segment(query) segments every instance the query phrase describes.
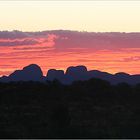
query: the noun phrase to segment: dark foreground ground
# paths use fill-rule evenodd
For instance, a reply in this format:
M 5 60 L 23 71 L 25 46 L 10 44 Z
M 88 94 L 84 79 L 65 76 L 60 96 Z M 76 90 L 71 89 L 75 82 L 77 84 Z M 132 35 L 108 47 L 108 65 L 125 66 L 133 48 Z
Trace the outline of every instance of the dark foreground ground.
M 67 86 L 61 85 L 58 81 L 50 82 L 52 83 L 43 84 L 36 82 L 31 82 L 5 83 L 0 83 L 0 138 L 140 138 L 140 85 L 133 86 L 133 87 L 123 83 L 115 86 L 111 86 L 108 82 L 97 79 L 93 79 L 83 82 L 74 82 L 71 86 Z

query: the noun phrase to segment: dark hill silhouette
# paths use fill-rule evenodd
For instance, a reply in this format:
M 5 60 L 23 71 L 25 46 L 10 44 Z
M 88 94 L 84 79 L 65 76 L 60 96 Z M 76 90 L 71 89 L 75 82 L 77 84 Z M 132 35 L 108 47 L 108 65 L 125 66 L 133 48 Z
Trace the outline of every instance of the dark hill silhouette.
M 56 70 L 55 73 L 52 77 L 52 79 L 56 79 L 58 80 L 63 84 L 70 84 L 75 81 L 80 80 L 86 80 L 88 79 L 87 74 L 87 68 L 85 66 L 79 65 L 81 66 L 74 66 L 76 67 L 72 66 L 68 67 L 65 74 L 64 73 L 60 75 L 60 71 L 63 71 L 61 70 Z M 47 79 L 50 79 L 50 70 L 49 70 L 47 75 Z M 55 75 L 56 75 L 55 78 L 54 76 Z M 57 75 L 56 74 L 57 72 Z
M 114 84 L 116 82 L 117 83 L 124 82 L 128 81 L 129 83 L 133 82 L 131 83 L 135 82 L 133 81 L 131 75 L 128 74 L 123 72 L 118 72 L 120 73 L 117 73 L 114 75 L 115 79 Z
M 1 77 L 0 78 L 0 82 L 8 82 L 9 81 L 9 77 L 7 76 L 3 76 Z
M 96 70 L 90 70 L 92 71 L 88 71 L 88 77 L 91 78 L 92 77 L 101 79 L 109 81 L 113 81 L 112 77 L 113 79 L 113 75 L 109 73 L 105 72 L 103 72 Z
M 57 80 L 59 81 L 63 84 L 72 84 L 72 82 L 77 81 L 81 81 L 88 80 L 92 78 L 97 78 L 108 81 L 109 82 L 112 84 L 125 83 L 132 85 L 134 85 L 140 83 L 140 75 L 130 75 L 126 73 L 122 72 L 121 72 L 114 74 L 115 75 L 106 72 L 102 72 L 97 70 L 93 70 L 87 71 L 87 69 L 86 67 L 81 65 L 79 66 L 71 66 L 67 68 L 66 72 L 65 74 L 63 70 L 59 70 L 53 69 L 48 70 L 46 77 L 44 77 L 41 69 L 38 65 L 34 64 L 32 64 L 30 65 L 25 67 L 21 70 L 17 70 L 8 76 L 4 76 L 0 78 L 0 82 L 19 81 L 38 81 L 40 82 Z
M 87 72 L 87 68 L 84 66 L 74 66 L 76 67 L 72 66 L 70 67 L 68 67 L 66 71 L 66 74 L 69 75 L 74 75 L 75 76 L 77 74 L 83 74 Z
M 84 66 L 75 66 L 77 67 L 72 66 L 70 67 L 68 67 L 66 71 L 66 74 L 64 74 L 72 80 L 72 81 L 81 80 L 87 80 L 88 79 L 87 72 L 87 68 Z
M 9 81 L 42 81 L 43 79 L 43 74 L 41 69 L 38 65 L 34 64 L 32 64 L 30 65 L 25 67 L 21 70 L 17 70 L 11 74 L 9 76 Z
M 64 71 L 62 70 L 51 69 L 49 70 L 48 71 L 46 78 L 47 76 L 47 80 L 52 81 L 56 79 L 60 81 L 62 81 L 63 80 L 65 75 L 64 76 Z

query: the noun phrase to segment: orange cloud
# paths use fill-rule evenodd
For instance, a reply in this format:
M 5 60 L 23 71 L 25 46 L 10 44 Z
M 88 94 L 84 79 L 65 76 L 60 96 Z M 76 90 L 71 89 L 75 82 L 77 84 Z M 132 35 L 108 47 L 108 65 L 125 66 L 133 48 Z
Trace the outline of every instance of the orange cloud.
M 87 66 L 88 70 L 92 69 L 96 69 L 109 72 L 114 73 L 122 71 L 132 74 L 136 74 L 140 73 L 140 43 L 139 39 L 140 35 L 138 34 L 125 34 L 117 33 L 119 34 L 113 33 L 85 33 L 64 31 L 62 32 L 54 31 L 50 32 L 28 33 L 19 33 L 23 35 L 19 38 L 14 34 L 15 36 L 9 35 L 10 37 L 6 39 L 7 34 L 2 38 L 0 35 L 0 75 L 8 75 L 12 72 L 17 69 L 21 69 L 25 66 L 34 63 L 40 65 L 43 71 L 44 75 L 46 75 L 48 69 L 54 68 L 58 69 L 62 69 L 66 70 L 66 68 L 72 65 L 74 66 L 79 65 L 83 65 Z M 6 45 L 1 45 L 4 44 Z

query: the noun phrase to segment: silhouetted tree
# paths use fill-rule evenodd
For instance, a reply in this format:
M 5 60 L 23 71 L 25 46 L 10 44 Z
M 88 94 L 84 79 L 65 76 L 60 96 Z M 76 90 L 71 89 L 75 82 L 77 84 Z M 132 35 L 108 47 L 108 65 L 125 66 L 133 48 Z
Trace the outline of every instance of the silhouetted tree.
M 140 132 L 139 134 L 140 126 L 140 84 L 133 86 L 123 83 L 116 85 L 112 85 L 108 82 L 103 80 L 93 78 L 89 80 L 83 81 L 76 81 L 71 85 L 63 85 L 57 80 L 48 83 L 32 82 L 34 81 L 24 82 L 22 81 L 18 82 L 0 83 L 0 138 L 140 138 Z

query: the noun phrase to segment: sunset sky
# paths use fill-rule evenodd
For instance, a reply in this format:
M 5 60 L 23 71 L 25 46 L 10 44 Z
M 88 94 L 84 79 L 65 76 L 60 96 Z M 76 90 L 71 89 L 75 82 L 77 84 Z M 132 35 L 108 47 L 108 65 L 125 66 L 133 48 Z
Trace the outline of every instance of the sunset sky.
M 89 69 L 96 69 L 113 73 L 123 71 L 132 74 L 140 74 L 140 5 L 140 1 L 75 1 L 37 1 L 28 1 L 0 1 L 0 76 L 8 75 L 16 69 L 22 69 L 23 67 L 32 63 L 37 63 L 42 69 L 45 76 L 49 68 L 65 69 L 69 66 L 76 65 L 85 65 Z M 138 32 L 136 33 L 130 33 L 132 32 Z
M 67 29 L 85 31 L 102 32 L 106 31 L 108 32 L 113 31 L 124 32 L 122 31 L 129 32 L 140 32 L 140 17 L 139 19 L 140 11 L 140 1 L 129 1 L 111 0 L 107 1 L 105 0 L 101 1 L 101 0 L 97 1 L 91 0 L 90 1 L 84 0 L 76 0 L 78 1 L 70 0 L 72 1 L 65 0 L 59 1 L 61 0 L 53 0 L 51 1 L 47 0 L 42 1 L 38 0 L 34 1 L 21 0 L 17 1 L 12 0 L 8 1 L 0 1 L 0 22 L 1 20 L 0 29 L 3 30 L 15 30 L 30 31 L 34 31 L 58 29 Z

